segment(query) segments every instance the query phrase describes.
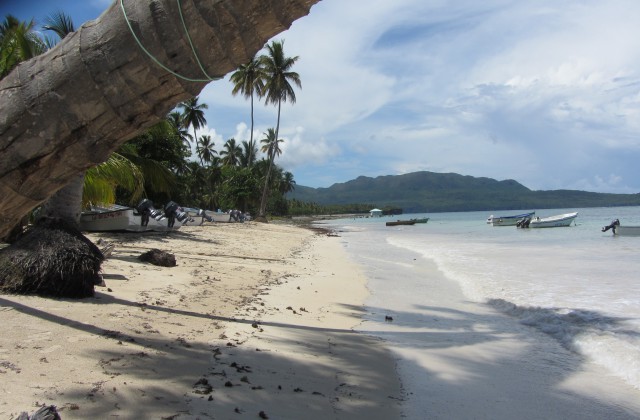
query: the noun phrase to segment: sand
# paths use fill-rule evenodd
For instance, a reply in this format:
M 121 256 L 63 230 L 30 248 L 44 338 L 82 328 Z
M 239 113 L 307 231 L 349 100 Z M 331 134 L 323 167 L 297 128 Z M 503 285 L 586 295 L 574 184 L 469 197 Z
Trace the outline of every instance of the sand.
M 338 237 L 291 225 L 251 223 L 184 227 L 172 234 L 90 234 L 93 241 L 103 238 L 117 245 L 102 267 L 105 286 L 97 286 L 95 297 L 81 300 L 51 299 L 32 296 L 0 295 L 0 321 L 4 327 L 0 342 L 0 418 L 15 418 L 22 410 L 32 414 L 39 406 L 54 404 L 64 419 L 112 418 L 135 419 L 227 419 L 250 418 L 292 419 L 399 419 L 402 394 L 393 359 L 379 340 L 353 331 L 360 323 L 367 295 L 366 280 L 359 267 L 348 260 Z M 175 254 L 177 267 L 159 267 L 140 262 L 136 257 L 154 247 Z

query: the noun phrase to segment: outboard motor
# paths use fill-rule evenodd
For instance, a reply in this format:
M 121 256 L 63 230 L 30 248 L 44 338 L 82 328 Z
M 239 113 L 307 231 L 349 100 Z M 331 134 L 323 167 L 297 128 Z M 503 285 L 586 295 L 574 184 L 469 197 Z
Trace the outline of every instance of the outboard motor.
M 620 223 L 618 219 L 616 219 L 612 221 L 610 225 L 603 227 L 601 231 L 604 232 L 608 231 L 610 229 L 614 229 L 615 227 L 620 225 Z
M 188 215 L 176 202 L 170 201 L 165 206 L 165 215 L 168 220 L 168 227 L 173 227 L 176 218 L 180 223 L 184 223 L 186 221 L 194 221 Z
M 213 222 L 213 218 L 207 215 L 204 209 L 199 209 L 197 213 L 197 216 L 202 217 L 202 223 L 205 220 L 209 222 Z
M 144 199 L 136 206 L 136 210 L 140 213 L 142 217 L 141 222 L 142 226 L 147 226 L 150 216 L 157 220 L 161 220 L 162 216 L 162 212 L 158 210 L 153 207 L 153 203 L 148 199 Z
M 522 228 L 528 228 L 530 224 L 531 220 L 531 218 L 529 217 L 525 217 L 517 222 L 517 227 Z

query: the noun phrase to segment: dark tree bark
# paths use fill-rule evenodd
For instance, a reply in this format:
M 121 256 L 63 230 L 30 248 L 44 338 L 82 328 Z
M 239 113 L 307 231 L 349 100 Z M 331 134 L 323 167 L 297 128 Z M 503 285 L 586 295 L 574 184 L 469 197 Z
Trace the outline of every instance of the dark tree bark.
M 87 169 L 103 161 L 120 145 L 160 119 L 178 103 L 200 93 L 207 83 L 183 80 L 158 66 L 138 45 L 131 33 L 118 0 L 96 20 L 88 22 L 50 51 L 20 65 L 0 83 L 0 222 L 0 238 L 5 237 L 23 216 Z M 273 36 L 289 28 L 294 20 L 309 13 L 310 7 L 321 0 L 184 0 L 180 3 L 187 28 L 199 58 L 210 77 L 220 77 L 249 61 Z M 150 54 L 176 73 L 194 79 L 204 79 L 191 48 L 181 20 L 177 2 L 173 0 L 125 0 L 124 5 L 128 18 L 137 37 Z

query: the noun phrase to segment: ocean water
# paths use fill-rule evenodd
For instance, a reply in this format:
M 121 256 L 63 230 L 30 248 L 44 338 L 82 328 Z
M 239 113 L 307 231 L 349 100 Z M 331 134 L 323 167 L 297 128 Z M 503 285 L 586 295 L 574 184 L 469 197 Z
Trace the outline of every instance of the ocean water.
M 448 345 L 446 341 L 469 340 L 469 345 L 490 346 L 505 331 L 502 337 L 518 337 L 514 342 L 549 343 L 529 364 L 528 373 L 550 368 L 538 387 L 560 387 L 587 363 L 600 375 L 628 396 L 640 397 L 640 237 L 619 237 L 600 229 L 616 218 L 626 225 L 640 225 L 640 207 L 603 208 L 537 210 L 536 215 L 541 217 L 576 211 L 580 214 L 571 227 L 540 229 L 519 229 L 515 227 L 494 227 L 486 223 L 487 216 L 521 214 L 521 210 L 507 211 L 417 214 L 377 218 L 342 219 L 325 222 L 339 233 L 345 249 L 365 271 L 371 293 L 362 329 L 385 340 L 396 356 L 408 401 L 412 407 L 407 417 L 414 418 L 438 411 L 417 394 L 437 375 L 444 377 L 448 374 L 430 369 L 435 345 L 445 350 L 435 357 L 452 357 L 454 344 Z M 429 216 L 428 223 L 409 226 L 385 227 L 385 221 Z M 446 298 L 461 293 L 463 305 L 473 305 L 473 310 L 466 311 L 464 306 L 451 310 Z M 622 404 L 613 408 L 606 406 L 602 414 L 620 411 L 631 418 L 638 414 Z M 475 373 L 495 369 L 490 375 L 507 375 L 499 367 L 486 364 Z M 532 358 L 524 355 L 518 361 L 516 370 L 522 370 L 522 359 Z M 545 398 L 556 403 L 556 396 L 544 394 Z M 421 360 L 422 355 L 428 353 L 431 360 Z M 607 401 L 596 396 L 595 400 L 606 405 Z M 497 311 L 501 317 L 490 316 Z M 485 315 L 482 307 L 490 309 Z

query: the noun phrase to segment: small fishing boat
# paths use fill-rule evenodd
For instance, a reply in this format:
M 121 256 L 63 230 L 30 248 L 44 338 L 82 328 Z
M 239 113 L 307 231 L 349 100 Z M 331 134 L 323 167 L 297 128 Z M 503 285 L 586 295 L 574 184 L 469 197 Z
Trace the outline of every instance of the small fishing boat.
M 640 226 L 621 225 L 618 219 L 615 219 L 611 224 L 602 228 L 602 232 L 605 232 L 611 229 L 615 235 L 620 236 L 640 236 Z
M 614 228 L 614 233 L 615 235 L 626 236 L 640 236 L 640 226 L 635 226 L 619 225 Z
M 546 217 L 542 218 L 538 217 L 532 218 L 529 224 L 529 228 L 539 228 L 562 227 L 569 227 L 578 215 L 577 211 L 572 213 L 569 213 Z
M 398 220 L 396 221 L 390 222 L 386 222 L 386 226 L 390 226 L 409 225 L 413 225 L 417 222 L 414 220 Z
M 504 216 L 495 216 L 491 215 L 487 220 L 487 224 L 491 224 L 494 226 L 515 226 L 520 220 L 533 217 L 535 215 L 535 211 L 516 215 Z
M 427 216 L 426 218 L 412 219 L 411 220 L 418 224 L 424 224 L 428 222 L 429 218 Z
M 135 208 L 115 204 L 107 207 L 94 206 L 89 210 L 81 213 L 79 226 L 82 231 L 95 232 L 118 231 L 140 232 L 149 231 L 158 231 L 163 232 L 177 230 L 184 224 L 189 221 L 194 221 L 175 202 L 169 202 L 165 208 L 165 213 L 153 208 L 149 200 L 145 199 Z M 173 220 L 168 216 L 173 214 Z

